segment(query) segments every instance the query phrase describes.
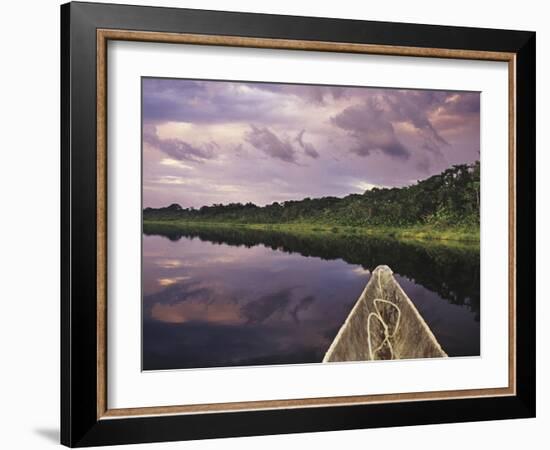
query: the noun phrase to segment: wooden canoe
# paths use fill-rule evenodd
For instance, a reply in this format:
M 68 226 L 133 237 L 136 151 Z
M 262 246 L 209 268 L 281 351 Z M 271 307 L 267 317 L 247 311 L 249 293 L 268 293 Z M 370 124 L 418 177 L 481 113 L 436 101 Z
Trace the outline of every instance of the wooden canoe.
M 322 362 L 336 362 L 399 359 L 434 358 L 447 356 L 434 335 L 412 302 L 395 279 L 389 266 L 381 265 L 374 270 L 368 283 L 337 334 L 324 357 Z

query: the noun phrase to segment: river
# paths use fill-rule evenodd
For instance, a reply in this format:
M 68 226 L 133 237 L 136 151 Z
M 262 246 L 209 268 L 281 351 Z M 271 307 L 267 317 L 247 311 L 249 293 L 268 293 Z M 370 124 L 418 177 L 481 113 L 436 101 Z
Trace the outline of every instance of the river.
M 478 356 L 480 352 L 479 262 L 479 247 L 465 244 L 403 241 L 338 234 L 318 236 L 301 236 L 279 232 L 253 231 L 240 228 L 198 228 L 180 229 L 145 226 L 143 238 L 143 334 L 142 365 L 144 370 L 197 368 L 319 362 L 368 281 L 372 270 L 381 263 L 391 267 L 397 280 L 414 303 L 449 356 Z

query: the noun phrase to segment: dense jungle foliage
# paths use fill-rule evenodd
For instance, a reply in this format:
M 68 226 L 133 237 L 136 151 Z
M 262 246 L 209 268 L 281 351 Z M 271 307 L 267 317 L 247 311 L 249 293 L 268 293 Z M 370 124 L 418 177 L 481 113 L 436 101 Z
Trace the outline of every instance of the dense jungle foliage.
M 441 173 L 420 181 L 413 185 L 400 188 L 374 188 L 361 194 L 352 194 L 342 198 L 328 197 L 277 202 L 261 207 L 251 203 L 216 204 L 199 208 L 183 208 L 176 203 L 164 208 L 145 208 L 143 214 L 144 221 L 169 221 L 264 224 L 304 223 L 365 227 L 372 226 L 383 226 L 400 227 L 420 225 L 477 227 L 479 223 L 480 195 L 480 171 L 479 160 L 470 165 L 465 164 L 455 165 Z

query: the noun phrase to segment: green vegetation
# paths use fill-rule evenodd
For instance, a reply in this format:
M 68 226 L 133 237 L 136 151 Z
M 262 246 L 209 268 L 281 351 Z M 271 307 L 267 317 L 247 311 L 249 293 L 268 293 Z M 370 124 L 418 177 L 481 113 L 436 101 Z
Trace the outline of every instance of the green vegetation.
M 437 239 L 471 241 L 479 241 L 479 161 L 471 165 L 456 165 L 439 174 L 403 188 L 375 188 L 362 194 L 352 194 L 343 198 L 327 197 L 316 199 L 307 198 L 297 201 L 276 202 L 263 207 L 252 204 L 231 203 L 226 205 L 216 204 L 199 208 L 182 209 L 177 203 L 160 209 L 146 208 L 143 213 L 144 223 L 149 224 L 181 226 L 191 223 L 201 227 L 215 226 L 220 227 L 235 226 L 259 230 L 274 230 L 302 234 L 336 233 L 391 237 L 402 239 Z
M 432 240 L 468 241 L 479 242 L 479 229 L 467 227 L 438 227 L 427 225 L 421 225 L 406 227 L 395 227 L 377 226 L 369 227 L 339 226 L 320 224 L 297 223 L 277 224 L 253 224 L 225 222 L 206 222 L 179 220 L 145 220 L 144 224 L 149 229 L 159 229 L 166 231 L 182 228 L 187 229 L 228 229 L 268 231 L 293 234 L 298 236 L 331 234 L 352 235 L 357 236 L 393 238 L 403 240 L 413 239 Z

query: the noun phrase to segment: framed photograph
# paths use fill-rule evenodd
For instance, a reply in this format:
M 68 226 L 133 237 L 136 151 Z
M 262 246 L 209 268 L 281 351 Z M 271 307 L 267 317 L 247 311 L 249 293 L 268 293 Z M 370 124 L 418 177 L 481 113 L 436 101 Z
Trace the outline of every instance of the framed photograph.
M 61 6 L 62 110 L 61 441 L 70 447 L 531 417 L 535 416 L 535 32 L 84 3 L 71 3 Z

